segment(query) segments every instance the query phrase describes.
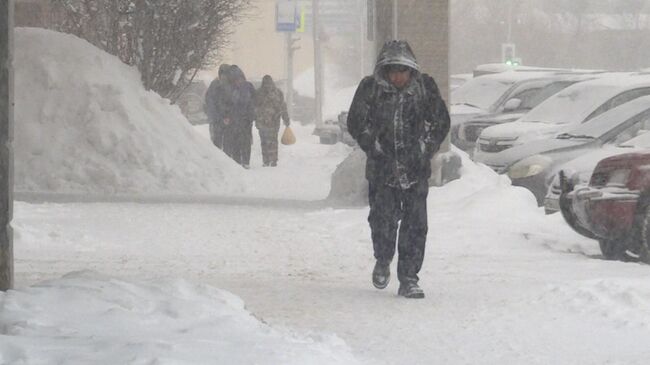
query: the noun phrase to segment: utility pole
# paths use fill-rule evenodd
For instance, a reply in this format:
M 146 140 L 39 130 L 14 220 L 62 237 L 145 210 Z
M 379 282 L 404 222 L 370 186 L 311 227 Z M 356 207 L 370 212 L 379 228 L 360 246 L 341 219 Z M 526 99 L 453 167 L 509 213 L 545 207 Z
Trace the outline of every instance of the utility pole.
M 367 27 L 366 20 L 367 22 L 367 13 L 365 9 L 365 5 L 363 1 L 357 1 L 357 8 L 359 19 L 359 33 L 358 37 L 359 43 L 360 65 L 359 72 L 360 70 L 359 78 L 362 79 L 365 75 L 365 43 Z
M 293 108 L 293 63 L 294 51 L 300 48 L 294 46 L 294 43 L 300 40 L 300 38 L 294 38 L 293 33 L 297 31 L 298 26 L 302 27 L 302 17 L 297 14 L 297 5 L 296 0 L 279 0 L 276 4 L 276 31 L 285 32 L 286 56 L 286 66 L 285 73 L 286 77 L 285 94 L 285 101 L 287 105 L 287 110 L 290 117 L 292 116 Z
M 312 0 L 313 26 L 314 59 L 315 83 L 315 122 L 317 126 L 323 124 L 323 109 L 322 111 L 324 97 L 323 92 L 323 72 L 321 48 L 321 29 L 319 9 L 319 0 Z
M 508 0 L 508 9 L 507 30 L 507 39 L 506 43 L 512 43 L 511 36 L 512 38 L 512 22 L 513 8 L 513 4 L 512 0 Z
M 299 41 L 301 38 L 294 38 L 293 33 L 287 32 L 285 36 L 286 38 L 287 55 L 286 76 L 286 88 L 285 92 L 286 97 L 285 99 L 288 111 L 289 116 L 292 117 L 293 115 L 293 84 L 294 74 L 293 70 L 294 60 L 294 52 L 301 47 L 294 46 L 294 43 Z
M 392 26 L 393 34 L 393 39 L 397 40 L 399 35 L 398 31 L 399 21 L 399 0 L 393 0 L 393 12 L 392 17 L 393 22 Z
M 0 138 L 0 291 L 5 291 L 13 288 L 14 282 L 13 253 L 13 233 L 10 225 L 13 212 L 13 153 L 12 149 L 13 129 L 13 74 L 12 67 L 13 55 L 13 12 L 14 0 L 0 1 Z

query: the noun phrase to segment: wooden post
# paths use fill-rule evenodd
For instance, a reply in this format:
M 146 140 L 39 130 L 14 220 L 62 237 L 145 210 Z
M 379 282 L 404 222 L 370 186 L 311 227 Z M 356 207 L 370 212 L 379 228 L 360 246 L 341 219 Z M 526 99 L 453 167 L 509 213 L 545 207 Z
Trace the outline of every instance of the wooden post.
M 0 292 L 13 288 L 14 282 L 13 255 L 13 235 L 10 223 L 12 219 L 13 207 L 13 150 L 12 146 L 13 134 L 13 74 L 12 70 L 13 50 L 13 12 L 14 0 L 0 1 L 0 134 Z

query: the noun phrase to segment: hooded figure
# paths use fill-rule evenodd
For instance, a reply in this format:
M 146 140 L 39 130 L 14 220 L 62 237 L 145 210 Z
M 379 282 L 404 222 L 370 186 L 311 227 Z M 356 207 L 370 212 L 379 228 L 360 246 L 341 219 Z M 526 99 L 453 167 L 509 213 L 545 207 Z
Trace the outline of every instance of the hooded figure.
M 285 101 L 282 92 L 276 86 L 271 76 L 265 75 L 262 80 L 261 88 L 256 91 L 255 105 L 256 125 L 259 131 L 264 166 L 276 166 L 278 159 L 278 134 L 280 126 L 280 118 L 284 122 L 285 126 L 289 126 L 290 122 Z
M 398 259 L 397 270 L 400 285 L 398 294 L 410 298 L 423 298 L 424 294 L 418 285 L 418 274 L 423 262 L 427 230 L 427 210 L 428 180 L 431 174 L 430 162 L 448 133 L 450 124 L 448 112 L 433 78 L 421 72 L 411 48 L 406 41 L 390 41 L 385 44 L 377 59 L 374 75 L 364 78 L 358 87 L 349 111 L 347 122 L 349 132 L 367 156 L 366 177 L 369 183 L 370 225 L 376 263 L 372 277 L 374 286 L 382 290 L 388 285 L 390 278 L 390 264 L 394 256 L 399 221 Z
M 223 148 L 224 127 L 223 116 L 225 110 L 229 108 L 230 93 L 229 76 L 230 65 L 223 64 L 219 67 L 218 76 L 211 83 L 205 95 L 205 100 L 204 109 L 209 120 L 209 126 L 211 139 L 218 148 Z
M 234 65 L 229 68 L 229 97 L 224 117 L 225 122 L 224 145 L 224 150 L 228 155 L 245 168 L 249 168 L 250 160 L 252 137 L 252 125 L 254 118 L 254 107 L 253 103 L 255 90 L 253 85 L 247 81 L 243 72 L 238 66 Z

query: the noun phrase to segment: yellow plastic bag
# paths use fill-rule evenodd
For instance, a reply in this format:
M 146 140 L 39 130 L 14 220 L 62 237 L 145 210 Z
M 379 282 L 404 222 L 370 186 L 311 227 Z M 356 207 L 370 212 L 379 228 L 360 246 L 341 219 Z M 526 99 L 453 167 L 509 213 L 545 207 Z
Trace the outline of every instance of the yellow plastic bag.
M 295 144 L 296 140 L 296 138 L 294 134 L 289 126 L 287 126 L 284 130 L 284 131 L 281 138 L 281 143 L 284 145 L 291 145 Z

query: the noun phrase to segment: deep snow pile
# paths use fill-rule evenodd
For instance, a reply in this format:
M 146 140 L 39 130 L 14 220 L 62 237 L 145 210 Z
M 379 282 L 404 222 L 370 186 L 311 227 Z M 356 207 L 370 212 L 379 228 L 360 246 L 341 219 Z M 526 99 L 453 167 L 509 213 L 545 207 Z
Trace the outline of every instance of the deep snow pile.
M 155 283 L 136 283 L 103 276 L 92 272 L 77 272 L 27 288 L 0 294 L 0 364 L 250 364 L 357 364 L 342 340 L 332 336 L 321 338 L 300 337 L 287 331 L 274 329 L 262 323 L 245 310 L 243 301 L 230 293 L 205 285 L 195 285 L 182 280 L 166 280 Z
M 242 190 L 241 169 L 208 141 L 196 134 L 178 108 L 156 94 L 143 88 L 138 71 L 122 63 L 115 57 L 74 36 L 41 29 L 17 28 L 15 34 L 15 190 L 26 191 L 105 193 L 221 193 Z

